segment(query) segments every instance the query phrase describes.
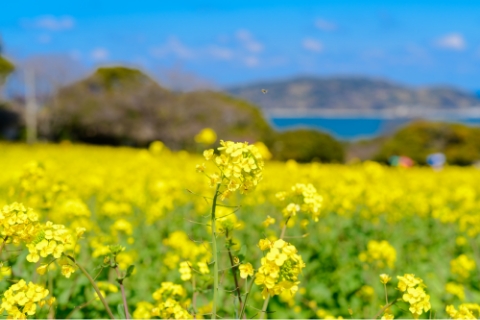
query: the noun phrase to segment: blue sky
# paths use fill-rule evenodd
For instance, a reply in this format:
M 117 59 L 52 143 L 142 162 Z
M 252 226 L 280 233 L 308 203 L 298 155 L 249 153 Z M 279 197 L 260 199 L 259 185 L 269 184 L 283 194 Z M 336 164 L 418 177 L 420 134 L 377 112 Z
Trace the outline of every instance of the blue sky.
M 0 12 L 0 30 L 8 57 L 20 61 L 39 55 L 66 55 L 75 63 L 90 69 L 99 65 L 120 63 L 140 67 L 155 75 L 177 72 L 185 74 L 176 81 L 205 81 L 221 87 L 269 79 L 285 78 L 301 75 L 363 75 L 386 78 L 413 85 L 449 84 L 471 90 L 480 90 L 480 1 L 341 1 L 248 1 L 143 1 L 104 1 L 100 0 L 40 1 L 27 0 L 7 3 Z

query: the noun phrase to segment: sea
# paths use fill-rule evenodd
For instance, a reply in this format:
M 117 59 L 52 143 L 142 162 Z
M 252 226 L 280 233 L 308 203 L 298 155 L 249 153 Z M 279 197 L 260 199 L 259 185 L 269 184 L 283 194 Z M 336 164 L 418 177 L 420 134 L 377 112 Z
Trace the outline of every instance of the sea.
M 411 122 L 420 119 L 406 118 L 396 118 L 392 119 L 378 118 L 356 118 L 310 117 L 294 117 L 290 118 L 282 117 L 271 117 L 269 120 L 273 127 L 281 131 L 302 128 L 310 128 L 329 133 L 337 139 L 351 141 L 363 139 L 368 139 L 392 133 Z M 462 119 L 457 119 L 453 121 L 445 120 L 441 120 L 444 122 L 452 122 L 475 126 L 480 126 L 480 118 L 466 118 Z

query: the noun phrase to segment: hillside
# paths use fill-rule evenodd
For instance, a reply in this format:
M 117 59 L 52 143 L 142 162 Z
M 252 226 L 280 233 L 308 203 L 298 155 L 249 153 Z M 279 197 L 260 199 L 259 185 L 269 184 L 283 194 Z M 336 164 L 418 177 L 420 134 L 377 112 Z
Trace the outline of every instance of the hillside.
M 283 81 L 266 82 L 226 89 L 229 93 L 247 100 L 259 105 L 266 110 L 277 109 L 294 109 L 299 110 L 334 109 L 371 110 L 384 110 L 401 106 L 417 107 L 440 109 L 467 108 L 471 106 L 480 106 L 480 98 L 472 93 L 465 92 L 452 87 L 432 87 L 414 88 L 384 80 L 356 77 L 317 78 L 311 77 L 302 77 Z M 266 89 L 268 93 L 263 93 L 261 89 Z
M 43 137 L 52 140 L 66 139 L 91 143 L 142 146 L 159 139 L 172 149 L 192 149 L 196 147 L 193 138 L 199 131 L 206 127 L 213 128 L 222 139 L 251 142 L 268 139 L 272 131 L 257 107 L 243 100 L 233 98 L 222 93 L 206 91 L 200 91 L 188 93 L 177 93 L 164 88 L 140 71 L 123 67 L 114 67 L 110 68 L 101 68 L 87 78 L 61 89 L 44 110 L 40 123 L 40 131 Z

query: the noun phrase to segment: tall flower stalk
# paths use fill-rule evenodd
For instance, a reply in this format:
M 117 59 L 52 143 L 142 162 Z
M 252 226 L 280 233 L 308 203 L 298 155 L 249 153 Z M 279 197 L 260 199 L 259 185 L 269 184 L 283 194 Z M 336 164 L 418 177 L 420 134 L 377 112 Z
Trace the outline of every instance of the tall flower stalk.
M 216 154 L 214 149 L 205 150 L 203 154 L 206 160 L 213 162 L 216 168 L 213 173 L 206 173 L 207 168 L 206 164 L 197 165 L 197 172 L 203 173 L 208 177 L 211 187 L 216 188 L 212 202 L 211 219 L 212 247 L 213 264 L 214 268 L 213 276 L 214 280 L 213 295 L 212 320 L 217 317 L 219 284 L 218 279 L 219 262 L 217 245 L 216 222 L 218 218 L 216 214 L 217 200 L 223 201 L 238 190 L 240 193 L 245 194 L 253 190 L 261 179 L 264 165 L 262 157 L 256 147 L 247 143 L 238 143 L 222 140 Z
M 213 275 L 214 279 L 213 296 L 212 319 L 216 318 L 217 305 L 218 301 L 218 261 L 218 252 L 216 240 L 216 217 L 215 215 L 218 195 L 221 184 L 217 184 L 215 194 L 213 199 L 211 217 L 211 225 L 212 241 L 213 265 L 214 270 Z

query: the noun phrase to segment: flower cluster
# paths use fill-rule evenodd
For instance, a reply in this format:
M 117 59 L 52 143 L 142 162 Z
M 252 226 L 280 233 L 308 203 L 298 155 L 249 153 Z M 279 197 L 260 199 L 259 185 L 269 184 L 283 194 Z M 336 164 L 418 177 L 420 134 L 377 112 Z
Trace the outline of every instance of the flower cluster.
M 384 313 L 381 319 L 382 320 L 390 320 L 394 319 L 394 316 L 390 308 L 386 308 Z
M 360 261 L 368 263 L 373 263 L 376 267 L 380 268 L 384 268 L 388 266 L 389 268 L 393 268 L 396 260 L 396 252 L 395 248 L 386 241 L 378 241 L 372 240 L 368 242 L 366 251 L 360 253 L 359 257 Z
M 192 271 L 188 262 L 184 261 L 185 262 L 181 262 L 180 265 L 179 271 L 181 275 L 181 279 L 184 281 L 187 281 L 191 279 L 192 277 Z
M 42 163 L 36 162 L 29 162 L 24 168 L 24 170 L 20 178 L 20 190 L 23 192 L 33 192 L 39 189 L 41 183 L 45 177 L 45 169 Z
M 72 232 L 63 225 L 55 224 L 49 221 L 45 224 L 39 226 L 39 231 L 33 240 L 25 246 L 29 249 L 29 253 L 26 258 L 29 262 L 35 263 L 39 261 L 40 257 L 44 258 L 50 255 L 57 259 L 61 258 L 63 253 L 69 249 L 72 249 L 73 243 Z M 61 273 L 68 279 L 75 270 L 75 268 L 67 261 L 61 262 Z M 37 272 L 40 274 L 44 274 L 49 270 L 48 265 L 44 264 L 37 268 Z M 84 228 L 77 228 L 77 237 L 81 237 L 81 236 L 85 230 Z
M 320 211 L 323 201 L 323 197 L 320 195 L 312 184 L 302 184 L 298 183 L 291 187 L 290 192 L 280 192 L 275 195 L 279 200 L 283 201 L 291 198 L 292 200 L 283 210 L 283 212 L 286 217 L 295 216 L 298 212 L 302 211 L 306 213 L 311 215 L 314 221 L 317 222 L 321 212 Z
M 49 291 L 41 286 L 31 282 L 27 284 L 23 279 L 8 288 L 8 290 L 4 292 L 0 312 L 6 311 L 9 317 L 15 319 L 26 319 L 27 315 L 34 315 L 36 312 L 37 304 L 41 307 L 47 303 L 51 305 L 54 301 L 53 299 L 45 300 L 49 293 Z
M 237 143 L 230 141 L 220 141 L 221 147 L 218 148 L 220 155 L 215 155 L 213 149 L 204 151 L 204 156 L 207 161 L 212 160 L 215 164 L 219 171 L 209 175 L 210 184 L 213 188 L 219 185 L 224 185 L 227 187 L 220 193 L 220 199 L 223 200 L 238 189 L 243 195 L 254 189 L 262 178 L 262 174 L 264 165 L 263 158 L 256 147 L 247 143 Z M 204 172 L 205 168 L 205 164 L 197 165 L 197 172 Z
M 466 255 L 465 254 L 461 254 L 461 255 L 454 259 L 450 261 L 451 270 L 452 274 L 458 275 L 461 279 L 466 279 L 470 276 L 470 272 L 475 269 L 476 264 L 474 260 Z
M 132 315 L 134 319 L 151 319 L 152 315 L 151 312 L 154 307 L 151 303 L 145 301 L 141 301 L 136 304 L 136 308 Z
M 430 311 L 431 307 L 430 300 L 430 296 L 424 292 L 424 288 L 426 287 L 422 279 L 416 277 L 412 274 L 406 274 L 403 276 L 397 276 L 399 281 L 398 285 L 398 289 L 404 293 L 402 297 L 404 301 L 408 302 L 410 305 L 409 309 L 416 318 L 424 312 Z
M 156 302 L 154 307 L 151 311 L 151 316 L 157 316 L 163 319 L 191 319 L 192 317 L 188 312 L 182 305 L 178 300 L 183 299 L 186 295 L 186 291 L 182 286 L 174 284 L 171 282 L 163 282 L 160 288 L 153 293 L 153 297 Z
M 24 205 L 15 202 L 14 204 L 4 206 L 0 213 L 0 218 L 1 236 L 5 239 L 17 244 L 21 242 L 21 241 L 29 243 L 34 238 L 38 231 L 38 215 L 30 208 L 25 208 Z
M 465 295 L 464 286 L 461 284 L 460 284 L 453 282 L 448 282 L 445 286 L 445 290 L 446 292 L 458 297 L 459 299 L 463 301 L 465 299 Z
M 35 262 L 39 261 L 40 257 L 46 257 L 51 255 L 55 258 L 60 258 L 62 254 L 67 248 L 69 246 L 73 244 L 73 238 L 69 229 L 68 229 L 63 225 L 54 224 L 50 221 L 43 225 L 40 231 L 36 236 L 32 243 L 28 244 L 29 254 L 26 259 L 30 262 Z
M 210 272 L 208 265 L 204 262 L 197 262 L 198 270 L 193 269 L 191 266 L 192 264 L 189 262 L 185 261 L 180 263 L 179 271 L 181 276 L 182 281 L 187 281 L 191 279 L 192 279 L 192 271 L 196 271 L 198 273 L 202 275 L 209 274 Z
M 269 250 L 267 254 L 261 260 L 261 266 L 255 276 L 255 284 L 263 287 L 262 296 L 263 294 L 264 299 L 269 295 L 280 295 L 283 291 L 288 290 L 293 296 L 298 290 L 298 283 L 299 285 L 298 277 L 305 265 L 301 256 L 297 254 L 297 248 L 281 239 L 272 243 L 268 240 L 261 239 L 259 245 L 262 250 Z
M 453 319 L 477 319 L 477 318 L 474 313 L 475 310 L 480 316 L 480 304 L 467 303 L 465 304 L 461 304 L 458 311 L 453 305 L 449 305 L 446 307 L 446 311 L 449 316 Z

